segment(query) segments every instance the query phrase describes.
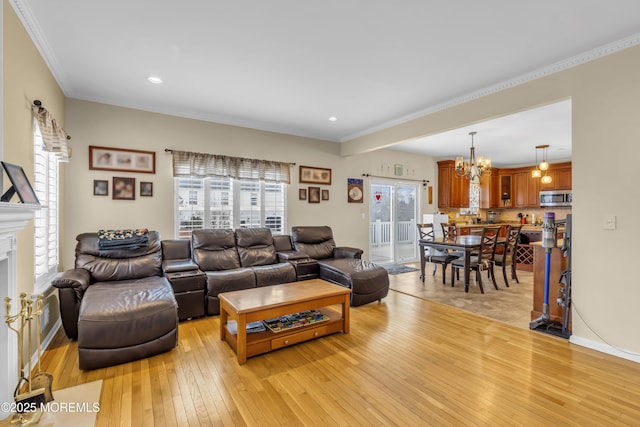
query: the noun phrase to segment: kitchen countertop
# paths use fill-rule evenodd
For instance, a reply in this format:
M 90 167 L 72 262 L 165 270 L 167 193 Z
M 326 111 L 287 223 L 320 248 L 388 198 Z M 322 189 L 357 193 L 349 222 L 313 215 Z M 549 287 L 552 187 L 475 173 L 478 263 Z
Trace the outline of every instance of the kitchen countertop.
M 461 228 L 467 227 L 468 228 L 481 228 L 487 226 L 502 226 L 515 225 L 519 225 L 520 223 L 516 221 L 512 222 L 506 222 L 490 223 L 468 224 L 464 224 L 460 222 L 457 222 L 456 225 Z M 542 225 L 524 224 L 522 228 L 523 231 L 542 231 Z M 564 231 L 564 227 L 559 227 L 558 231 Z
M 458 222 L 455 223 L 459 227 L 477 228 L 481 228 L 487 226 L 502 226 L 515 225 L 519 225 L 520 223 L 515 221 L 513 222 L 506 222 L 491 223 L 483 223 L 473 224 Z M 543 226 L 539 226 L 531 224 L 523 224 L 523 230 L 529 230 L 527 229 L 537 230 L 541 230 Z

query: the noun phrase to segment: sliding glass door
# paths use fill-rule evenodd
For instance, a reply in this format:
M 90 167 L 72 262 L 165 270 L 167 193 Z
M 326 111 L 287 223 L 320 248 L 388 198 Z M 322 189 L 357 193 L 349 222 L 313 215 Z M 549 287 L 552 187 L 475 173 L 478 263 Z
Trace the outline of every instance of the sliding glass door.
M 416 220 L 418 216 L 419 197 L 418 184 L 388 181 L 371 181 L 369 190 L 370 204 L 370 258 L 372 262 L 384 264 L 412 262 L 417 260 Z

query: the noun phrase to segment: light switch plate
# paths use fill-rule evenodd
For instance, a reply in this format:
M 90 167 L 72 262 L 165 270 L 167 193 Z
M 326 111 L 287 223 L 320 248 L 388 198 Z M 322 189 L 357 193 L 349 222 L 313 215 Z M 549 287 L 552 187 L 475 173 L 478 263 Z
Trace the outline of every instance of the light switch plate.
M 603 229 L 606 230 L 615 230 L 616 228 L 616 216 L 614 215 L 605 215 L 604 218 L 603 225 Z

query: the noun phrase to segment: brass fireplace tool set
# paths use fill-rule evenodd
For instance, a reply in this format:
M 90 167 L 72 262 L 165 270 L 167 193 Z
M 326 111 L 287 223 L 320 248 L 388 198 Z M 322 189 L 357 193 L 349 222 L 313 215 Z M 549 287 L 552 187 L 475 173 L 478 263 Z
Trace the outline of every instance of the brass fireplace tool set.
M 18 381 L 14 391 L 15 407 L 16 411 L 11 420 L 11 425 L 27 426 L 38 422 L 42 414 L 40 406 L 53 400 L 52 389 L 53 375 L 41 370 L 41 322 L 43 297 L 39 294 L 35 301 L 35 311 L 33 305 L 34 301 L 27 297 L 27 293 L 20 293 L 20 310 L 15 314 L 11 316 L 11 298 L 5 297 L 5 303 L 6 311 L 5 320 L 10 330 L 16 332 L 18 340 Z M 33 353 L 32 342 L 32 322 L 35 318 L 36 324 L 37 346 L 37 371 L 33 374 L 31 358 Z M 25 366 L 23 358 L 25 341 L 26 334 L 28 362 L 28 370 L 25 374 Z

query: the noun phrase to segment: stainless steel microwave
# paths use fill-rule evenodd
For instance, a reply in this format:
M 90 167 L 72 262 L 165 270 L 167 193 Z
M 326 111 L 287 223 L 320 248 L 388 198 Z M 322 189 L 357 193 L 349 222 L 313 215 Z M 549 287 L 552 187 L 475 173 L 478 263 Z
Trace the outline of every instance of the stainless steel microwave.
M 571 190 L 552 190 L 550 191 L 540 191 L 539 196 L 540 207 L 570 207 L 572 204 L 572 194 Z

